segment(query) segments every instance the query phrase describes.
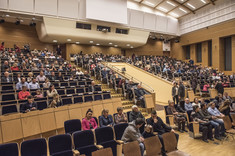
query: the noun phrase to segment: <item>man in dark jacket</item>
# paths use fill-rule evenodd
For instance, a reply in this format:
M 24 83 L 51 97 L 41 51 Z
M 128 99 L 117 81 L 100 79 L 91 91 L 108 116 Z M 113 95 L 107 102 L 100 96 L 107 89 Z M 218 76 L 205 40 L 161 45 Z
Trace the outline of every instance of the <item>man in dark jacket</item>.
M 182 108 L 184 108 L 184 104 L 185 92 L 185 88 L 182 81 L 180 81 L 179 84 L 178 95 L 180 102 L 181 109 Z
M 141 118 L 145 119 L 141 112 L 139 111 L 137 106 L 135 105 L 133 105 L 132 108 L 132 110 L 129 115 L 129 122 L 131 122 L 137 119 L 137 118 Z
M 21 105 L 20 112 L 22 113 L 26 113 L 30 111 L 33 111 L 37 109 L 37 105 L 34 101 L 33 95 L 32 97 L 31 95 L 27 97 L 27 101 L 28 99 L 27 103 Z
M 220 92 L 223 96 L 224 91 L 224 88 L 220 80 L 216 85 L 215 88 L 218 92 L 219 94 Z
M 138 100 L 140 100 L 141 104 L 140 104 L 142 108 L 145 108 L 145 102 L 144 95 L 148 93 L 143 89 L 141 85 L 139 84 L 137 87 L 136 91 L 135 89 L 135 94 Z
M 153 127 L 153 131 L 158 133 L 158 136 L 161 142 L 162 146 L 162 154 L 165 155 L 165 150 L 163 141 L 162 134 L 169 132 L 173 132 L 175 135 L 178 142 L 179 136 L 179 135 L 175 133 L 174 129 L 173 129 L 165 124 L 160 117 L 157 116 L 157 113 L 154 109 L 151 113 L 151 117 L 147 119 L 147 124 L 151 125 Z
M 12 82 L 12 77 L 9 77 L 9 72 L 5 72 L 4 75 L 4 77 L 2 77 L 2 82 L 8 82 L 6 83 Z
M 145 122 L 143 118 L 138 118 L 134 121 L 130 122 L 128 127 L 125 130 L 121 139 L 125 143 L 136 141 L 140 142 L 139 143 L 140 148 L 141 152 L 141 155 L 143 156 L 144 152 L 144 143 L 143 145 L 144 139 L 141 134 L 139 130 L 139 128 L 143 126 L 144 122 Z

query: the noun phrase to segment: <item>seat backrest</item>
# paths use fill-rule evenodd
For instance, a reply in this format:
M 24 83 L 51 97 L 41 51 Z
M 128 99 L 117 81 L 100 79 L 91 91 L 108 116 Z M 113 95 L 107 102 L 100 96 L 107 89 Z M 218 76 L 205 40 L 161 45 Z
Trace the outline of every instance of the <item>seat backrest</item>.
M 106 148 L 92 152 L 92 156 L 113 156 L 112 149 L 110 148 Z
M 131 111 L 126 112 L 127 114 L 128 121 L 130 122 L 130 116 L 129 115 Z
M 37 108 L 38 110 L 42 110 L 46 108 L 47 108 L 47 101 L 37 101 Z
M 116 138 L 116 140 L 121 140 L 123 134 L 125 130 L 128 126 L 128 123 L 122 123 L 114 125 L 114 130 Z
M 112 127 L 101 127 L 96 129 L 95 128 L 95 132 L 96 140 L 97 144 L 101 144 L 100 143 L 112 140 L 114 140 L 113 130 Z
M 76 131 L 81 131 L 81 121 L 78 119 L 71 119 L 73 120 L 68 120 L 64 122 L 65 133 L 67 133 L 71 134 Z
M 144 140 L 144 142 L 146 150 L 146 156 L 154 156 L 161 155 L 161 148 L 162 146 L 160 141 L 158 137 L 159 136 L 152 136 L 154 137 L 150 137 Z
M 10 143 L 8 144 L 1 144 L 0 147 L 0 156 L 18 156 L 19 155 L 18 150 L 19 152 L 18 148 L 18 144 L 16 143 Z
M 58 135 L 50 137 L 48 141 L 49 145 L 49 149 L 50 155 L 61 152 L 65 151 L 72 150 L 72 142 L 71 135 L 67 134 L 60 134 L 62 135 Z
M 63 98 L 62 101 L 63 105 L 66 105 L 74 103 L 72 101 L 72 97 L 68 98 Z
M 21 143 L 21 156 L 47 156 L 47 144 L 45 138 L 39 138 L 41 139 L 37 139 L 24 141 Z
M 171 132 L 167 132 L 169 133 L 165 133 L 162 135 L 165 149 L 166 152 L 171 152 L 177 150 L 177 142 L 175 134 Z
M 6 101 L 15 100 L 15 94 L 3 94 L 2 97 L 2 101 Z
M 3 106 L 2 109 L 2 115 L 10 113 L 14 113 L 18 112 L 17 109 L 16 105 L 11 105 L 9 106 Z
M 78 131 L 73 133 L 73 135 L 72 135 L 75 148 L 76 149 L 83 147 L 89 146 L 90 145 L 94 145 L 94 135 L 92 131 L 90 130 L 87 130 L 83 131 Z
M 133 141 L 135 142 L 130 142 L 126 144 L 123 145 L 123 152 L 125 156 L 141 156 L 141 153 L 138 141 Z
M 78 103 L 82 103 L 83 101 L 83 97 L 81 96 L 76 96 L 78 97 L 74 97 L 74 104 Z
M 228 130 L 232 128 L 232 123 L 230 118 L 228 117 L 230 116 L 226 116 L 223 118 L 224 124 L 224 126 L 226 130 Z

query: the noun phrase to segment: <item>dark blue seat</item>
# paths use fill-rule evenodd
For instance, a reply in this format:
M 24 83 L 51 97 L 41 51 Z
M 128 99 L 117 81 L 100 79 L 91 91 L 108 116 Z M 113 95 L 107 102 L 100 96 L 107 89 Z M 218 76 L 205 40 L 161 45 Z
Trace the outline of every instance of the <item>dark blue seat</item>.
M 109 93 L 103 93 L 103 99 L 111 99 L 111 94 Z
M 18 156 L 19 155 L 18 150 L 19 152 L 18 148 L 18 144 L 16 143 L 10 143 L 8 144 L 1 144 L 0 147 L 0 156 Z
M 85 103 L 86 102 L 93 101 L 93 99 L 92 94 L 88 95 L 85 95 L 84 98 Z
M 47 144 L 45 138 L 39 138 L 41 139 L 37 139 L 31 140 L 23 141 L 21 145 L 21 156 L 47 156 Z
M 121 138 L 125 130 L 128 126 L 128 123 L 122 123 L 114 125 L 114 130 L 116 138 L 116 140 L 121 140 Z
M 67 94 L 75 94 L 75 89 L 73 88 L 68 88 L 66 91 Z
M 84 88 L 76 88 L 76 93 L 84 93 L 84 91 L 85 93 Z
M 9 101 L 1 102 L 1 105 L 6 105 L 17 104 L 17 101 L 15 100 L 13 101 Z
M 65 87 L 68 86 L 68 82 L 61 82 L 60 85 L 61 87 Z
M 166 115 L 168 115 L 167 110 L 168 106 L 164 106 L 166 119 L 166 123 L 169 124 L 170 124 L 169 118 L 170 117 Z
M 15 95 L 16 94 L 3 94 L 2 97 L 2 101 L 9 101 L 16 100 Z
M 74 104 L 79 103 L 83 103 L 83 97 L 81 96 L 74 96 Z
M 117 154 L 117 143 L 114 139 L 114 136 L 112 127 L 102 127 L 95 129 L 95 133 L 97 145 L 101 145 L 105 148 L 109 148 L 108 147 L 112 148 L 113 155 L 116 156 Z
M 94 101 L 101 100 L 102 100 L 102 94 L 94 94 Z
M 64 95 L 65 94 L 65 90 L 64 89 L 61 89 L 57 90 L 57 91 L 59 95 Z
M 73 104 L 72 99 L 72 97 L 68 98 L 63 98 L 62 101 L 63 105 Z
M 38 110 L 42 110 L 47 108 L 47 101 L 37 101 L 37 108 Z
M 86 130 L 84 131 L 80 131 L 73 133 L 73 138 L 75 149 L 79 151 L 81 155 L 82 154 L 85 154 L 87 156 L 91 156 L 91 153 L 99 149 L 95 146 L 94 141 L 94 135 L 92 131 L 90 130 Z
M 2 115 L 9 114 L 10 113 L 14 113 L 18 112 L 17 109 L 16 105 L 12 105 L 8 106 L 3 106 L 2 109 Z
M 73 120 L 68 120 L 64 122 L 65 133 L 71 134 L 77 131 L 81 131 L 81 121 L 78 119 L 71 119 Z
M 69 134 L 60 134 L 62 135 L 58 135 L 50 137 L 48 141 L 49 147 L 50 155 L 57 156 L 61 155 L 62 156 L 73 156 L 72 147 L 72 142 L 71 135 Z

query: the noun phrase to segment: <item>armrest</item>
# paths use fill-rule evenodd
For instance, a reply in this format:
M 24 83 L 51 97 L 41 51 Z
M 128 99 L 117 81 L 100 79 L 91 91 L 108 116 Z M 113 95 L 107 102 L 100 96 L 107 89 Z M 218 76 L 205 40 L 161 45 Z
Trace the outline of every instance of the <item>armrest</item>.
M 120 146 L 120 144 L 124 144 L 125 143 L 121 140 L 116 140 L 116 141 Z
M 174 117 L 174 115 L 165 115 L 168 117 Z
M 103 146 L 101 145 L 97 145 L 95 146 L 99 149 L 103 149 Z
M 73 150 L 73 152 L 74 156 L 79 156 L 80 154 L 81 153 L 77 150 Z
M 153 132 L 154 135 L 158 135 L 158 132 Z

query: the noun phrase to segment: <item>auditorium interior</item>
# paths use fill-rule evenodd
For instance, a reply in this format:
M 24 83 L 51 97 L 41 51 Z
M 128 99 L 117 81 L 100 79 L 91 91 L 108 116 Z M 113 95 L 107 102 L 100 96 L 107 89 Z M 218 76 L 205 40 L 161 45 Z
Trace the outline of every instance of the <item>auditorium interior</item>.
M 0 96 L 0 156 L 159 156 L 235 156 L 235 78 L 235 44 L 235 0 L 0 0 Z

